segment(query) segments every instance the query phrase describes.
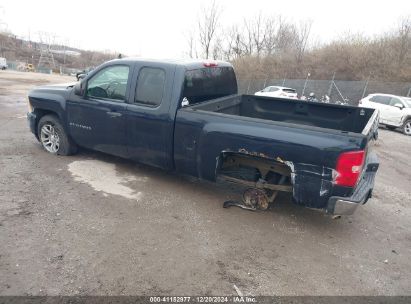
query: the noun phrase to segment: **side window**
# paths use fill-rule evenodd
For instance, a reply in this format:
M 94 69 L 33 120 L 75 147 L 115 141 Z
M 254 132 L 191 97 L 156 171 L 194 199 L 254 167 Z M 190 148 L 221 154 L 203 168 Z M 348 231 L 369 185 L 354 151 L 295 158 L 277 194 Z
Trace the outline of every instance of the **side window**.
M 391 98 L 387 96 L 376 95 L 371 98 L 370 97 L 370 101 L 382 104 L 388 105 L 390 102 L 390 100 Z
M 160 105 L 162 101 L 165 82 L 166 76 L 164 70 L 159 68 L 143 67 L 140 71 L 138 76 L 137 83 L 135 98 L 135 103 L 140 104 L 151 106 L 155 107 Z
M 396 104 L 400 104 L 404 106 L 400 99 L 396 98 L 393 97 L 393 99 L 392 97 L 389 105 L 391 106 L 395 106 Z
M 129 66 L 120 65 L 118 66 L 112 66 L 105 68 L 92 77 L 88 82 L 87 87 L 87 96 L 97 98 L 105 98 L 114 100 L 125 101 L 126 99 L 126 92 L 127 84 L 129 76 Z

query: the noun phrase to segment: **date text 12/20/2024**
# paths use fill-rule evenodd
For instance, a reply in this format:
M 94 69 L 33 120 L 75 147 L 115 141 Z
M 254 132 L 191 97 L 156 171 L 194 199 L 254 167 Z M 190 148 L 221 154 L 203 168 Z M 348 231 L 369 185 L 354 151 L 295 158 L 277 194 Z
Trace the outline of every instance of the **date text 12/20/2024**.
M 257 303 L 257 298 L 250 296 L 192 296 L 194 297 L 186 296 L 159 296 L 157 297 L 150 297 L 150 303 Z

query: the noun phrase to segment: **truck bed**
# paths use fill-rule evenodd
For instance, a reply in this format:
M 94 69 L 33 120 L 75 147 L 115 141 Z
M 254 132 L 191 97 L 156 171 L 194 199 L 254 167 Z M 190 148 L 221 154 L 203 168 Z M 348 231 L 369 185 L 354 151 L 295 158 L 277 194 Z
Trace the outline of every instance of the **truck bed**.
M 309 102 L 297 100 L 244 95 L 232 95 L 182 108 L 177 111 L 174 140 L 174 155 L 175 167 L 178 172 L 214 181 L 221 167 L 221 159 L 230 154 L 254 157 L 259 160 L 265 159 L 272 164 L 282 163 L 291 168 L 293 183 L 293 201 L 306 207 L 319 208 L 327 208 L 330 197 L 350 197 L 355 189 L 348 187 L 334 187 L 335 168 L 338 157 L 343 152 L 367 149 L 368 143 L 376 134 L 378 123 L 378 113 L 371 109 L 365 109 L 357 107 Z M 366 167 L 370 164 L 368 160 L 373 154 L 368 153 Z M 368 183 L 366 189 L 373 188 Z M 364 197 L 368 197 L 368 192 L 364 192 Z
M 368 134 L 367 125 L 371 120 L 371 117 L 376 114 L 374 109 L 355 107 L 351 106 L 339 105 L 280 98 L 267 97 L 251 95 L 233 95 L 217 99 L 189 107 L 193 110 L 197 110 L 239 116 L 299 125 L 335 130 L 347 132 Z

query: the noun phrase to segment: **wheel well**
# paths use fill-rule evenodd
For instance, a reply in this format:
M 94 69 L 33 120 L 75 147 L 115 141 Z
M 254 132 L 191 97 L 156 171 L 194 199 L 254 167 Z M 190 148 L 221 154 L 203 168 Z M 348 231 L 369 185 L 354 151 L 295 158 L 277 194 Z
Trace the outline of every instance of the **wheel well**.
M 51 111 L 49 110 L 39 109 L 35 109 L 34 112 L 36 115 L 35 130 L 36 134 L 35 134 L 38 138 L 37 130 L 40 119 L 46 115 L 52 115 L 57 117 L 58 118 L 59 118 L 56 112 Z
M 287 191 L 288 193 L 291 189 L 291 169 L 289 166 L 282 162 L 272 159 L 263 158 L 259 156 L 242 154 L 243 153 L 223 152 L 219 158 L 217 168 L 216 177 L 250 186 L 255 183 L 263 183 L 262 188 L 268 188 L 274 190 Z
M 405 116 L 404 123 L 404 125 L 407 121 L 411 120 L 411 116 L 407 116 L 406 118 Z

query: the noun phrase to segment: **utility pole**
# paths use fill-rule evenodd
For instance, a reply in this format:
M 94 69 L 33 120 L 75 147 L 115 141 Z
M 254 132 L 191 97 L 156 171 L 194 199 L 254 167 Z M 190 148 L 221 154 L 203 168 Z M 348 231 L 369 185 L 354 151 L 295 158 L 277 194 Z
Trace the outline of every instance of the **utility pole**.
M 367 90 L 370 77 L 369 75 L 367 79 L 363 90 L 362 97 L 361 99 L 363 99 L 365 96 Z
M 309 76 L 310 78 L 310 73 L 307 73 L 307 77 L 306 77 L 304 85 L 301 96 L 304 96 L 304 94 L 308 80 Z
M 329 88 L 327 94 L 330 98 L 332 90 L 332 88 L 334 83 L 336 72 L 334 72 L 332 78 L 332 80 L 331 80 Z
M 251 83 L 251 79 L 250 78 L 248 85 L 246 94 L 250 93 L 249 92 L 250 87 Z

